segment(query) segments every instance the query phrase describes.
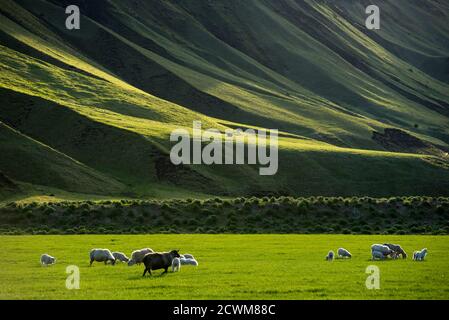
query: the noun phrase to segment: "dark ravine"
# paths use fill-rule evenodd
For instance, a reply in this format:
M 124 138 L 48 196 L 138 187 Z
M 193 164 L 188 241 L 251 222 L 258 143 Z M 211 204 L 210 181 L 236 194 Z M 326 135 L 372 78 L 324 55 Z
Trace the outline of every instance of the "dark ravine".
M 420 139 L 402 130 L 398 129 L 390 128 L 384 129 L 384 133 L 373 132 L 373 139 L 385 148 L 385 150 L 396 152 L 423 154 L 434 155 L 439 157 L 443 160 L 449 161 L 449 157 L 447 152 L 428 142 Z

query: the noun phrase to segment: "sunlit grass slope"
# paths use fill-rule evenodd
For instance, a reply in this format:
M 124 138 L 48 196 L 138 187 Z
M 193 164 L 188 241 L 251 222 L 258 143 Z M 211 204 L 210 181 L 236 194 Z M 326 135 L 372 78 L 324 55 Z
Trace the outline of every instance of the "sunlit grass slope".
M 110 188 L 98 187 L 100 193 L 111 195 L 113 190 L 128 196 L 160 196 L 171 192 L 226 195 L 277 193 L 303 195 L 317 194 L 336 195 L 448 194 L 449 178 L 447 160 L 432 156 L 390 152 L 371 138 L 374 132 L 395 126 L 447 151 L 449 141 L 448 84 L 444 74 L 447 28 L 443 22 L 448 7 L 441 3 L 434 7 L 435 24 L 422 25 L 415 36 L 405 36 L 407 26 L 387 16 L 381 31 L 374 33 L 363 29 L 364 10 L 360 4 L 339 6 L 312 1 L 233 1 L 224 3 L 152 1 L 109 1 L 79 2 L 82 13 L 81 30 L 65 30 L 64 5 L 74 2 L 58 1 L 4 0 L 0 9 L 0 119 L 8 129 L 81 165 L 92 174 L 91 178 L 101 186 L 105 179 L 111 179 Z M 169 159 L 169 134 L 175 128 L 191 128 L 193 120 L 202 120 L 204 128 L 218 128 L 221 132 L 230 127 L 276 128 L 281 131 L 278 175 L 272 177 L 261 177 L 256 166 L 172 166 Z M 49 177 L 66 175 L 56 166 L 41 165 L 41 175 L 34 175 L 34 163 L 25 166 L 11 157 L 3 159 L 0 170 L 13 180 L 63 191 L 75 191 L 86 194 L 94 193 L 87 186 L 84 190 L 59 183 Z M 412 1 L 402 9 L 387 3 L 382 7 L 387 13 L 396 10 L 406 17 L 422 19 L 427 15 L 418 2 Z M 18 154 L 19 144 L 2 142 L 1 151 Z M 25 187 L 32 197 L 37 189 Z M 421 56 L 427 57 L 424 64 L 417 63 Z

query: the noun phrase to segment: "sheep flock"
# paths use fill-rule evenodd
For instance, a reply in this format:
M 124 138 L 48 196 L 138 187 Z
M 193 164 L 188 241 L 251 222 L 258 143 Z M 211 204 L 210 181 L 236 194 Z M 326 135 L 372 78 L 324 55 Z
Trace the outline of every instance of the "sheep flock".
M 131 253 L 130 258 L 124 253 L 116 251 L 112 253 L 110 249 L 97 248 L 90 250 L 89 255 L 90 262 L 89 265 L 91 268 L 94 262 L 102 262 L 106 265 L 109 264 L 114 265 L 118 262 L 126 263 L 128 266 L 139 265 L 150 260 L 155 257 L 163 257 L 163 261 L 162 268 L 166 269 L 165 273 L 170 266 L 172 272 L 179 272 L 181 268 L 181 265 L 194 266 L 198 266 L 198 262 L 192 254 L 178 254 L 178 250 L 173 250 L 169 252 L 162 253 L 154 252 L 151 248 L 146 248 L 135 250 Z M 42 254 L 40 258 L 40 262 L 42 266 L 48 266 L 56 263 L 56 258 L 47 254 Z M 149 271 L 153 270 L 155 270 L 150 267 Z M 144 268 L 148 269 L 147 264 Z M 175 255 L 171 254 L 175 251 Z
M 116 251 L 112 252 L 108 249 L 100 248 L 96 248 L 89 251 L 90 267 L 95 262 L 102 262 L 106 265 L 109 264 L 114 265 L 118 262 L 125 263 L 129 266 L 145 264 L 145 269 L 144 276 L 147 271 L 151 276 L 151 270 L 165 269 L 165 274 L 170 267 L 172 272 L 181 272 L 181 266 L 199 266 L 198 262 L 192 254 L 179 254 L 177 249 L 169 252 L 155 252 L 149 248 L 145 248 L 132 251 L 129 258 L 125 253 Z M 398 244 L 385 243 L 383 244 L 375 244 L 371 245 L 371 260 L 384 260 L 388 259 L 395 260 L 401 258 L 406 259 L 407 255 L 404 249 Z M 333 250 L 328 251 L 325 260 L 331 262 L 337 259 L 351 259 L 353 256 L 347 248 L 339 247 L 335 254 Z M 56 264 L 56 258 L 46 253 L 41 255 L 40 262 L 42 266 L 48 266 Z M 428 253 L 428 249 L 426 248 L 414 252 L 412 257 L 413 261 L 424 261 Z
M 383 244 L 373 244 L 371 247 L 371 260 L 381 260 L 390 259 L 394 260 L 399 259 L 400 256 L 402 259 L 406 259 L 407 255 L 404 249 L 398 244 L 385 243 Z M 344 248 L 339 248 L 336 256 L 331 249 L 325 257 L 325 261 L 332 261 L 335 259 L 348 259 L 352 258 L 352 254 Z M 419 251 L 415 251 L 413 254 L 413 261 L 424 261 L 425 258 L 428 252 L 427 247 Z

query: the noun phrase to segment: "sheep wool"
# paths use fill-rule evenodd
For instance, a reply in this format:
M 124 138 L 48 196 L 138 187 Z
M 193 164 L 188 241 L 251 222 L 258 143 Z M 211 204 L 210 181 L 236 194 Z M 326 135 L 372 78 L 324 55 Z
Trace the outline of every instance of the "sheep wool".
M 133 251 L 131 255 L 131 259 L 128 262 L 128 266 L 131 266 L 135 264 L 141 264 L 146 254 L 152 253 L 155 252 L 151 249 L 149 248 L 146 248 L 142 249 Z
M 56 258 L 53 257 L 47 254 L 42 254 L 40 260 L 41 264 L 44 266 L 46 266 L 54 264 L 56 262 Z
M 114 266 L 116 259 L 115 258 L 112 254 L 112 252 L 108 249 L 92 249 L 90 252 L 90 267 L 94 261 L 99 262 L 104 262 L 105 264 L 110 261 Z

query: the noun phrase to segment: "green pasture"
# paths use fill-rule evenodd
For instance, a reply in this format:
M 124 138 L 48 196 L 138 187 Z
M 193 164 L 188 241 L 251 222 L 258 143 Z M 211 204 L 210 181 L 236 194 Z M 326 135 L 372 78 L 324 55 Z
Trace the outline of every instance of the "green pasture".
M 448 236 L 325 235 L 72 235 L 60 236 L 1 236 L 0 241 L 3 253 L 0 262 L 0 299 L 449 299 L 449 240 Z M 163 251 L 178 248 L 184 253 L 194 254 L 199 263 L 198 267 L 183 266 L 180 272 L 160 276 L 161 271 L 155 271 L 153 277 L 142 277 L 143 266 L 128 267 L 125 263 L 113 266 L 97 263 L 89 267 L 89 250 L 96 247 L 125 252 L 128 256 L 132 250 L 149 247 L 157 251 Z M 388 242 L 401 244 L 409 255 L 415 250 L 427 247 L 430 252 L 425 262 L 415 262 L 409 258 L 405 260 L 370 261 L 370 244 Z M 377 265 L 380 270 L 380 290 L 368 290 L 364 284 L 368 276 L 365 272 L 368 265 Z M 80 271 L 80 290 L 68 290 L 65 285 L 67 276 L 66 267 L 70 265 L 77 265 Z M 337 251 L 338 247 L 345 247 L 354 255 L 351 260 L 339 259 L 328 263 L 324 258 L 329 250 Z M 43 268 L 38 261 L 41 253 L 51 254 L 58 259 L 56 265 Z

